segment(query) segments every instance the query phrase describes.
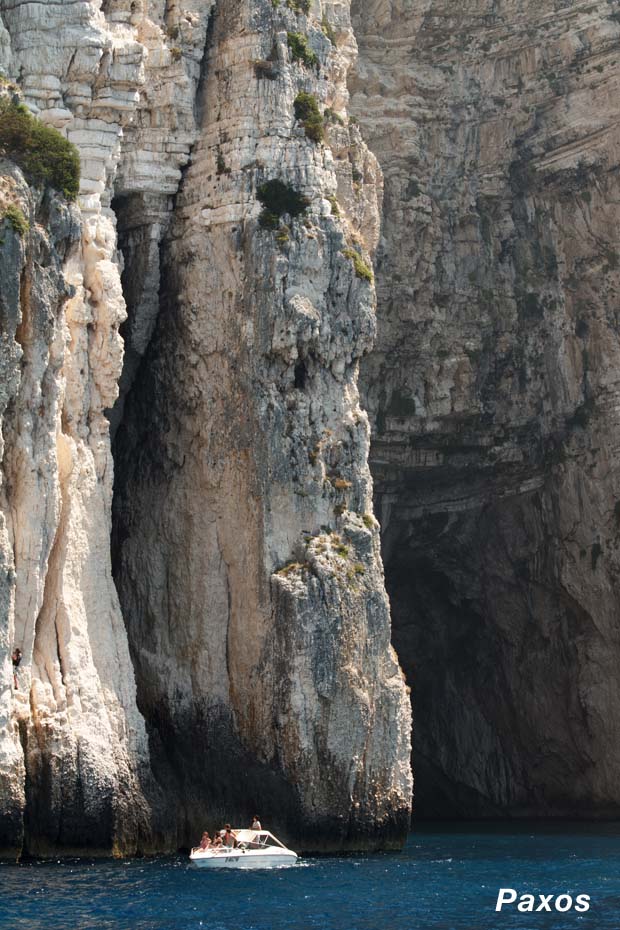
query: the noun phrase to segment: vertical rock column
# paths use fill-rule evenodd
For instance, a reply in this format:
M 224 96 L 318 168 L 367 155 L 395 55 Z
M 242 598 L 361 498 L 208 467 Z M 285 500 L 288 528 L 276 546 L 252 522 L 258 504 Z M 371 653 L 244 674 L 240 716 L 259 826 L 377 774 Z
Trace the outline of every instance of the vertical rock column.
M 136 95 L 143 51 L 127 30 L 113 38 L 95 4 L 59 4 L 50 9 L 38 4 L 0 4 L 11 41 L 11 73 L 20 81 L 24 99 L 38 118 L 64 132 L 79 146 L 82 165 L 79 206 L 70 208 L 55 194 L 26 184 L 17 172 L 14 198 L 30 224 L 3 271 L 9 282 L 6 337 L 14 339 L 18 362 L 15 392 L 3 423 L 3 506 L 6 514 L 9 603 L 3 621 L 7 667 L 13 645 L 24 652 L 16 690 L 8 679 L 3 697 L 9 710 L 1 744 L 10 746 L 19 727 L 21 760 L 9 759 L 6 773 L 19 804 L 11 816 L 20 826 L 4 833 L 5 849 L 43 855 L 81 851 L 126 852 L 148 842 L 149 816 L 140 781 L 149 776 L 145 727 L 136 706 L 134 682 L 126 635 L 111 574 L 109 548 L 112 463 L 105 410 L 114 403 L 123 356 L 117 328 L 126 313 L 115 256 L 115 229 L 104 191 L 118 156 L 120 126 Z
M 374 293 L 366 250 L 376 234 L 378 169 L 346 117 L 345 73 L 355 51 L 346 4 L 311 2 L 308 15 L 285 6 L 236 0 L 216 5 L 205 73 L 200 139 L 186 175 L 163 256 L 161 309 L 154 335 L 127 402 L 116 441 L 115 572 L 136 670 L 139 704 L 151 731 L 154 769 L 169 798 L 170 828 L 185 843 L 205 817 L 246 820 L 256 806 L 267 821 L 311 848 L 360 848 L 401 842 L 407 829 L 411 790 L 409 761 L 410 709 L 405 687 L 392 646 L 368 466 L 368 422 L 357 401 L 358 359 L 371 347 L 374 334 Z M 294 112 L 301 91 L 312 95 L 329 122 L 325 142 L 311 139 Z M 274 181 L 282 182 L 282 202 L 274 202 Z
M 79 204 L 71 208 L 40 190 L 30 189 L 19 173 L 2 177 L 2 207 L 17 203 L 30 221 L 30 231 L 21 238 L 8 228 L 3 253 L 2 346 L 6 379 L 0 405 L 7 413 L 3 423 L 1 561 L 3 688 L 0 700 L 0 774 L 3 779 L 0 846 L 16 854 L 23 848 L 37 854 L 90 850 L 128 852 L 153 846 L 153 814 L 142 793 L 150 781 L 146 731 L 136 705 L 135 687 L 126 634 L 111 573 L 109 543 L 113 469 L 106 412 L 116 401 L 124 349 L 118 330 L 126 315 L 116 248 L 116 218 L 110 207 L 119 163 L 121 195 L 158 193 L 155 222 L 163 227 L 194 137 L 193 107 L 211 2 L 188 2 L 182 10 L 171 4 L 128 0 L 101 2 L 38 4 L 0 2 L 0 67 L 19 82 L 24 101 L 40 120 L 64 133 L 78 148 L 82 165 Z M 23 650 L 18 691 L 13 691 L 9 657 L 14 644 Z

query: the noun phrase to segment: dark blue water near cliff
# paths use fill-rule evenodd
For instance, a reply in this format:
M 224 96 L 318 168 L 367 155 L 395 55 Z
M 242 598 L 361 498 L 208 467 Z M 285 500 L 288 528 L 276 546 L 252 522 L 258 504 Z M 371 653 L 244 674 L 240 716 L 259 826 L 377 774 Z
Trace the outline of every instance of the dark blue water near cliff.
M 510 930 L 617 930 L 620 926 L 620 824 L 600 827 L 566 827 L 549 830 L 539 826 L 504 829 L 424 829 L 412 835 L 402 854 L 305 859 L 296 867 L 276 871 L 215 874 L 193 869 L 184 857 L 152 860 L 8 864 L 0 866 L 0 927 L 4 930 L 315 930 Z M 590 894 L 591 906 L 589 912 L 519 914 L 514 907 L 496 914 L 495 904 L 499 887 L 512 887 L 521 893 Z

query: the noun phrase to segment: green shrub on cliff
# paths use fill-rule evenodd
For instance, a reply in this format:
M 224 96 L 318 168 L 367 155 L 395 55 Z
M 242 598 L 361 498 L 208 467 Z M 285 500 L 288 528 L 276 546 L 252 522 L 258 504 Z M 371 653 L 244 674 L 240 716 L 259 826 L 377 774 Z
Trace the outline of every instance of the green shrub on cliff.
M 15 205 L 11 205 L 6 208 L 2 217 L 2 221 L 7 221 L 13 230 L 21 237 L 25 236 L 29 229 L 29 223 L 21 209 Z
M 12 160 L 36 183 L 48 184 L 61 192 L 70 200 L 74 200 L 79 192 L 80 162 L 77 149 L 54 128 L 44 125 L 29 112 L 25 106 L 2 99 L 0 103 L 0 154 Z
M 279 226 L 280 217 L 285 214 L 296 217 L 304 213 L 309 205 L 309 200 L 297 191 L 293 187 L 278 179 L 273 179 L 260 185 L 257 192 L 257 197 L 263 208 L 259 217 L 259 223 L 263 228 L 274 229 Z
M 309 48 L 307 37 L 301 33 L 293 33 L 289 32 L 287 35 L 287 41 L 293 60 L 302 62 L 307 67 L 314 67 L 318 66 L 318 58 L 314 51 Z
M 296 119 L 302 123 L 307 137 L 317 143 L 323 142 L 324 136 L 324 121 L 319 109 L 315 96 L 302 90 L 296 97 L 294 103 L 294 110 Z
M 366 281 L 372 284 L 373 278 L 373 273 L 371 268 L 366 263 L 358 252 L 350 247 L 342 251 L 342 254 L 353 262 L 356 276 L 361 279 Z

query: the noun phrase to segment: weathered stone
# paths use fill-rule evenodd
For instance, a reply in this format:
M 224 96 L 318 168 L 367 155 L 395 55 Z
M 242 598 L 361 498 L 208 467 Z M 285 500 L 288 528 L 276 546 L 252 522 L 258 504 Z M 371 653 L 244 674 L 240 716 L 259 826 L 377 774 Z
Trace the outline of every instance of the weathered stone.
M 171 828 L 187 843 L 197 820 L 223 816 L 245 820 L 257 805 L 282 832 L 308 848 L 369 848 L 401 842 L 407 827 L 411 781 L 408 759 L 410 714 L 403 680 L 389 642 L 389 616 L 375 526 L 367 530 L 360 517 L 371 512 L 371 484 L 367 466 L 368 424 L 358 404 L 356 383 L 359 358 L 371 347 L 374 334 L 374 293 L 343 253 L 356 234 L 357 216 L 343 197 L 343 217 L 335 218 L 324 195 L 336 192 L 337 178 L 331 150 L 294 131 L 293 101 L 300 88 L 310 90 L 327 103 L 345 96 L 343 81 L 353 49 L 350 30 L 341 10 L 342 52 L 328 44 L 315 18 L 302 19 L 319 59 L 320 76 L 290 59 L 285 38 L 301 21 L 292 11 L 263 2 L 217 7 L 205 69 L 200 134 L 163 249 L 162 309 L 117 434 L 116 577 L 137 672 L 139 701 L 151 731 L 155 772 L 168 789 Z M 257 192 L 262 183 L 279 178 L 309 199 L 307 216 L 283 216 L 276 230 L 260 228 Z M 349 202 L 355 203 L 349 150 L 379 173 L 355 132 L 341 148 L 349 173 Z M 275 49 L 279 76 L 265 81 L 253 66 Z M 376 205 L 377 196 L 366 188 L 363 203 Z
M 617 816 L 620 806 L 620 686 L 615 671 L 620 660 L 618 624 L 618 380 L 620 349 L 617 327 L 618 255 L 618 127 L 614 99 L 618 82 L 619 19 L 606 2 L 476 2 L 358 0 L 352 4 L 361 57 L 351 84 L 353 108 L 385 174 L 384 227 L 376 264 L 379 305 L 379 342 L 363 369 L 364 394 L 376 428 L 371 456 L 394 619 L 394 643 L 415 692 L 417 809 L 425 815 L 528 815 Z
M 78 147 L 83 160 L 79 206 L 70 211 L 51 195 L 23 188 L 32 228 L 18 251 L 14 234 L 6 242 L 13 250 L 5 262 L 2 291 L 15 324 L 3 331 L 11 403 L 3 425 L 2 640 L 6 676 L 2 702 L 2 834 L 0 846 L 18 853 L 22 847 L 38 854 L 84 850 L 121 853 L 152 848 L 157 842 L 157 790 L 151 779 L 146 731 L 136 704 L 134 679 L 126 635 L 111 574 L 109 542 L 113 467 L 105 411 L 116 403 L 123 348 L 118 331 L 126 315 L 117 260 L 115 218 L 109 207 L 124 138 L 129 152 L 128 123 L 148 109 L 149 97 L 139 95 L 148 79 L 177 103 L 178 112 L 191 112 L 211 3 L 200 4 L 204 13 L 183 31 L 191 62 L 188 68 L 153 66 L 141 35 L 157 34 L 166 45 L 165 22 L 151 23 L 145 9 L 135 22 L 112 26 L 96 3 L 29 4 L 1 2 L 0 11 L 13 43 L 0 62 L 11 76 L 23 78 L 24 99 L 43 121 L 59 127 Z M 170 112 L 155 138 L 143 134 L 140 144 L 148 157 L 161 148 L 149 181 L 160 192 L 189 157 L 191 119 L 184 117 L 181 146 L 175 132 L 182 118 Z M 9 655 L 16 644 L 24 653 L 19 672 L 19 691 L 12 692 Z M 129 166 L 123 174 L 123 189 L 131 189 Z M 144 190 L 144 171 L 138 171 L 135 188 Z M 59 217 L 71 216 L 70 236 Z
M 346 4 L 315 4 L 310 18 L 264 2 L 220 4 L 214 21 L 211 0 L 172 4 L 122 1 L 44 4 L 0 0 L 0 14 L 12 41 L 0 34 L 0 67 L 20 80 L 25 101 L 41 120 L 60 129 L 81 151 L 82 175 L 78 205 L 70 208 L 55 195 L 29 187 L 11 165 L 1 177 L 30 218 L 30 233 L 6 237 L 2 295 L 2 522 L 0 526 L 0 638 L 4 675 L 0 704 L 0 847 L 9 854 L 172 849 L 191 840 L 203 816 L 246 817 L 253 804 L 310 847 L 355 848 L 400 843 L 406 830 L 411 790 L 409 760 L 410 713 L 404 684 L 389 642 L 389 618 L 374 520 L 370 529 L 354 515 L 371 512 L 367 421 L 357 402 L 357 366 L 374 337 L 374 291 L 354 273 L 363 251 L 376 245 L 380 171 L 346 119 L 346 72 L 355 50 Z M 272 177 L 285 177 L 311 199 L 308 215 L 276 233 L 258 228 L 257 186 Z M 349 538 L 350 558 L 336 552 L 332 569 L 318 561 L 303 582 L 277 572 L 324 525 Z M 294 94 L 308 88 L 344 122 L 332 125 L 334 152 L 310 142 L 293 118 Z M 138 700 L 125 629 L 110 571 L 112 466 L 107 415 L 118 434 L 117 574 L 135 663 Z M 286 32 L 307 29 L 324 77 L 290 60 Z M 9 657 L 14 644 L 25 653 L 14 691 Z M 199 129 L 201 138 L 174 211 L 174 199 Z M 256 74 L 255 60 L 274 61 L 270 81 Z M 319 25 L 324 15 L 333 18 L 337 49 Z M 236 763 L 224 769 L 213 748 Z M 135 445 L 149 423 L 147 447 Z M 128 349 L 123 369 L 120 327 Z

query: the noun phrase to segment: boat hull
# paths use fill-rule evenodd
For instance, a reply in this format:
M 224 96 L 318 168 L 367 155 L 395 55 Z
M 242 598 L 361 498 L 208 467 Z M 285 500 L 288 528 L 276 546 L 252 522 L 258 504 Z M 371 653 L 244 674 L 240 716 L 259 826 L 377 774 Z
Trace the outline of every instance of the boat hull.
M 217 869 L 254 869 L 275 868 L 293 865 L 297 862 L 297 856 L 293 851 L 275 850 L 235 850 L 228 853 L 196 853 L 190 856 L 191 863 L 200 868 Z

